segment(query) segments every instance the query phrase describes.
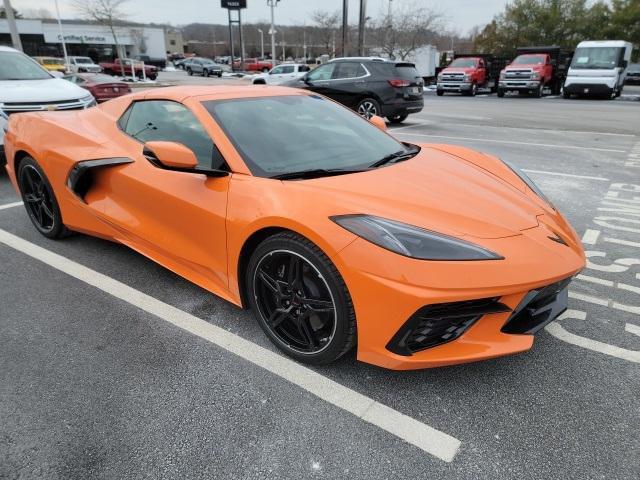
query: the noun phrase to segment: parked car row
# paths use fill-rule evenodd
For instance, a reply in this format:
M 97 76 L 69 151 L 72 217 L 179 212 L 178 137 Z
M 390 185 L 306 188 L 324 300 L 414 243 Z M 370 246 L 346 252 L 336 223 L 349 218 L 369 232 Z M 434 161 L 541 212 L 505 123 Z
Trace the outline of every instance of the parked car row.
M 457 55 L 449 66 L 440 71 L 437 77 L 437 95 L 441 96 L 448 92 L 460 93 L 475 96 L 480 89 L 486 88 L 503 98 L 508 91 L 542 97 L 547 87 L 556 95 L 562 93 L 565 98 L 569 98 L 573 95 L 586 96 L 596 95 L 614 98 L 621 95 L 626 78 L 631 74 L 629 67 L 633 45 L 624 41 L 584 41 L 579 44 L 575 52 L 569 52 L 557 46 L 547 47 L 526 47 L 517 49 L 517 57 L 509 63 L 503 59 L 488 55 L 477 54 Z M 640 81 L 640 71 L 637 75 Z

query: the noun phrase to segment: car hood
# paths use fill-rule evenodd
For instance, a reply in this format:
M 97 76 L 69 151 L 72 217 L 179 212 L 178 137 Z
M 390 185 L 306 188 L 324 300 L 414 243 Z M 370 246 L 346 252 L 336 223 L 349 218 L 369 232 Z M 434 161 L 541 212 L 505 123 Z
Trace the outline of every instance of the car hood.
M 516 65 L 510 65 L 505 68 L 507 70 L 519 70 L 524 69 L 541 70 L 543 67 L 543 65 L 537 64 L 520 64 Z
M 468 160 L 434 148 L 424 147 L 416 157 L 406 161 L 366 172 L 301 181 L 285 181 L 285 187 L 296 190 L 305 198 L 317 198 L 332 204 L 336 214 L 369 214 L 383 217 L 458 237 L 501 238 L 517 235 L 523 230 L 539 226 L 537 217 L 545 212 L 521 187 L 509 183 L 470 156 Z
M 444 69 L 443 69 L 441 73 L 463 73 L 468 74 L 472 73 L 477 69 L 473 68 L 452 67 L 448 67 Z
M 7 102 L 28 102 L 32 103 L 43 102 L 52 102 L 79 99 L 88 96 L 87 91 L 76 85 L 64 79 L 52 78 L 40 80 L 22 80 L 0 81 L 0 103 Z

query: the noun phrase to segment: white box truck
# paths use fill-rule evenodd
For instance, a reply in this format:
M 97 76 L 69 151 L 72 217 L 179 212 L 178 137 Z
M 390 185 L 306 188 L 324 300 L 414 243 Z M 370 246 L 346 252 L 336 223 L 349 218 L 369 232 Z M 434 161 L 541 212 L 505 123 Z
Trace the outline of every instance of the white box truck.
M 579 43 L 574 54 L 563 88 L 563 96 L 569 99 L 572 95 L 589 96 L 605 96 L 611 99 L 618 97 L 622 93 L 626 71 L 630 61 L 633 47 L 631 43 L 625 41 L 618 40 L 614 41 L 584 41 Z

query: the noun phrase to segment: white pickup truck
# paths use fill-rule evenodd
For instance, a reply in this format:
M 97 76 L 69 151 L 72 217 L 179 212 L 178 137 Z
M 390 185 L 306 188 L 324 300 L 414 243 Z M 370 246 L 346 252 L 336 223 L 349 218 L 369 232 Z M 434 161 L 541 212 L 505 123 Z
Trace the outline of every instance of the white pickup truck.
M 0 46 L 0 110 L 3 114 L 0 119 L 0 164 L 5 164 L 4 147 L 4 132 L 3 127 L 6 123 L 6 118 L 12 114 L 21 112 L 81 109 L 87 108 L 96 104 L 94 97 L 86 90 L 66 80 L 54 77 L 31 58 L 12 48 Z

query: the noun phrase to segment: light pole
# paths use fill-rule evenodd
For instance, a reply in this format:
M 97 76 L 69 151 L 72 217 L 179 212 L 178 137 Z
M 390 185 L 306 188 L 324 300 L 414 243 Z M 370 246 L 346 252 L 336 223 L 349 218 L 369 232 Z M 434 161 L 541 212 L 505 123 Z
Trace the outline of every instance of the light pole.
M 358 53 L 359 56 L 364 56 L 364 34 L 366 19 L 366 8 L 367 0 L 360 0 L 359 23 L 359 33 L 358 44 L 359 42 L 358 48 L 359 52 Z
M 276 32 L 275 30 L 274 13 L 274 9 L 277 4 L 280 0 L 267 0 L 267 4 L 270 6 L 271 16 L 271 27 L 269 32 L 271 36 L 271 43 L 272 63 L 274 67 L 276 63 L 276 56 L 275 44 L 276 46 L 275 37 Z
M 264 34 L 263 30 L 259 29 L 257 29 L 260 34 L 261 42 L 261 59 L 264 60 Z
M 342 15 L 343 13 L 342 26 L 342 52 L 341 50 L 342 57 L 348 56 L 348 8 L 349 0 L 343 0 L 343 8 Z
M 59 34 L 62 45 L 65 62 L 65 68 L 69 71 L 70 66 L 67 53 L 66 44 L 63 33 L 62 28 L 61 20 L 58 3 L 58 0 L 55 0 L 55 5 L 58 24 L 59 30 Z
M 17 30 L 14 13 L 13 9 L 11 5 L 10 0 L 4 0 L 5 13 L 9 28 L 11 36 L 12 43 L 14 48 L 21 51 L 23 50 L 20 37 Z

